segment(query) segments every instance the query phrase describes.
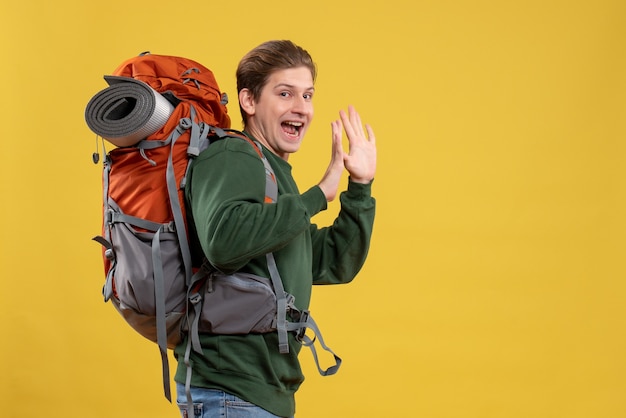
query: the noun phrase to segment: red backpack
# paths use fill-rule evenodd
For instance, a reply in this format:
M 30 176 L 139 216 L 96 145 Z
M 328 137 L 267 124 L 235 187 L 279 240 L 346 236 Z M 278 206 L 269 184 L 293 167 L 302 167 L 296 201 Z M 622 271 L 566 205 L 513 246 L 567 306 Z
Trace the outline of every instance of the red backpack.
M 171 401 L 167 348 L 173 348 L 181 341 L 184 330 L 189 328 L 187 321 L 188 290 L 208 272 L 192 265 L 192 256 L 189 244 L 184 199 L 186 175 L 192 161 L 213 139 L 228 136 L 237 136 L 251 142 L 262 158 L 260 147 L 240 133 L 231 130 L 226 105 L 226 95 L 221 93 L 213 74 L 209 69 L 190 59 L 145 53 L 124 62 L 109 76 L 104 77 L 110 86 L 95 95 L 87 105 L 85 113 L 86 123 L 95 133 L 118 147 L 107 153 L 103 163 L 103 234 L 93 239 L 102 244 L 106 279 L 103 291 L 105 301 L 110 301 L 130 325 L 143 336 L 159 344 L 163 367 L 165 396 Z

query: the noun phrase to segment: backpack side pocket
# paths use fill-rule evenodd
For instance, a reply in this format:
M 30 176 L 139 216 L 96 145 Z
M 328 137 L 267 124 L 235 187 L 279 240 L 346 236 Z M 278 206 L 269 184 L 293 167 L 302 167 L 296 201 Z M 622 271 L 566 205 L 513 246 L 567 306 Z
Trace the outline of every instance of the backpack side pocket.
M 246 273 L 236 273 L 231 275 L 213 274 L 207 278 L 203 295 L 203 305 L 199 328 L 201 332 L 230 335 L 235 334 L 266 333 L 275 330 L 276 308 L 276 298 L 270 279 Z
M 155 284 L 153 252 L 155 232 L 139 232 L 126 223 L 121 222 L 111 225 L 111 239 L 116 258 L 113 274 L 113 302 L 118 311 L 135 330 L 145 337 L 156 342 L 156 329 Z M 161 268 L 163 269 L 166 320 L 166 327 L 168 335 L 168 347 L 173 348 L 180 340 L 180 325 L 185 315 L 186 301 L 185 273 L 175 232 L 166 232 L 160 231 L 158 242 Z

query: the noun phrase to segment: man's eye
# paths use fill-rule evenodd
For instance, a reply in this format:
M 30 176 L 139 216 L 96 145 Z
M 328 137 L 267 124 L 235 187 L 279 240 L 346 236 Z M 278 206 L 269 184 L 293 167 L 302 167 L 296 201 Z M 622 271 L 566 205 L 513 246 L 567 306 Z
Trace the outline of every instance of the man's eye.
M 289 97 L 290 94 L 287 92 L 281 92 L 279 95 L 282 97 Z
M 303 95 L 303 98 L 306 100 L 311 100 L 313 96 L 313 94 L 309 93 L 307 93 Z

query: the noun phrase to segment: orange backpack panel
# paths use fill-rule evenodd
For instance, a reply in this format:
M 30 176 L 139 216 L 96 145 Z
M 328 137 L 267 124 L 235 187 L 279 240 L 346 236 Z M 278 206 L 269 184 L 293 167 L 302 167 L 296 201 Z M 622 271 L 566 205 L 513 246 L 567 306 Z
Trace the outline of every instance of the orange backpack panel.
M 201 113 L 200 118 L 207 124 L 224 128 L 230 128 L 230 119 L 227 113 L 226 102 L 226 97 L 220 90 L 212 71 L 201 64 L 187 58 L 162 55 L 143 54 L 127 60 L 117 67 L 112 75 L 130 77 L 143 81 L 160 93 L 170 92 L 180 100 L 192 100 L 196 109 Z

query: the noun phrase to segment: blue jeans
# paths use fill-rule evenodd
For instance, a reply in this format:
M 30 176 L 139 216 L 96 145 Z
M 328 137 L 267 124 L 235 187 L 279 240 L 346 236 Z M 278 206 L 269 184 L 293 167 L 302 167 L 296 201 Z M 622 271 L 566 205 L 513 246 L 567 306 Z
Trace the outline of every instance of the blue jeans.
M 191 386 L 191 392 L 194 408 L 194 418 L 280 418 L 253 404 L 220 390 L 215 390 Z M 177 403 L 181 411 L 181 417 L 187 418 L 187 403 L 184 384 L 177 383 Z

